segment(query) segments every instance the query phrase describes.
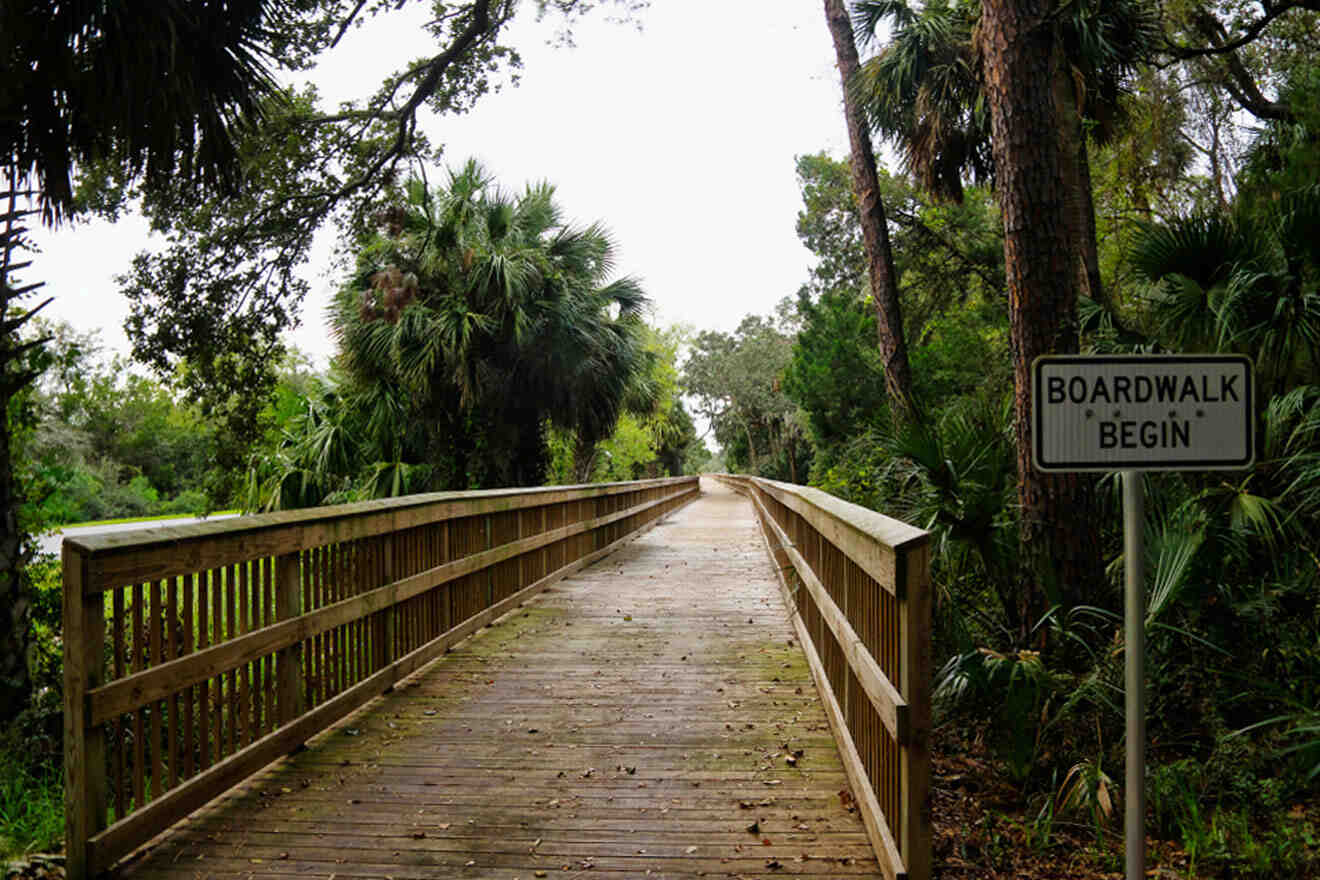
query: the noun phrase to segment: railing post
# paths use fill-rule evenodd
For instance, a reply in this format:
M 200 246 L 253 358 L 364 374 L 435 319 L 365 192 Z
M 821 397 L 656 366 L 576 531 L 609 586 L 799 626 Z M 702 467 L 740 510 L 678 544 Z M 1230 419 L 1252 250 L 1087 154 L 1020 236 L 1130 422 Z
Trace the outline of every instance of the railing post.
M 302 656 L 300 643 L 281 648 L 277 655 L 277 695 L 279 724 L 283 726 L 295 720 L 303 711 L 303 693 L 300 685 L 302 678 Z M 301 573 L 299 552 L 281 554 L 276 560 L 276 606 L 277 618 L 280 622 L 300 616 L 301 612 Z
M 394 663 L 397 632 L 396 624 L 398 605 L 393 603 L 382 611 L 381 640 L 381 670 Z M 392 531 L 382 536 L 383 568 L 384 585 L 395 581 L 395 537 L 398 532 Z M 394 689 L 390 685 L 384 692 L 388 693 Z
M 908 705 L 910 741 L 901 751 L 902 818 L 898 841 L 904 864 L 912 880 L 925 880 L 931 876 L 931 807 L 929 798 L 931 705 L 931 621 L 932 605 L 928 542 L 923 542 L 902 552 L 898 588 L 900 632 L 900 693 Z
M 102 593 L 84 594 L 89 579 L 87 554 L 65 543 L 62 549 L 65 707 L 64 720 L 64 751 L 67 876 L 72 880 L 83 880 L 95 870 L 88 863 L 88 840 L 106 827 L 106 769 L 104 728 L 89 726 L 87 714 L 87 692 L 103 683 L 105 626 L 104 599 Z

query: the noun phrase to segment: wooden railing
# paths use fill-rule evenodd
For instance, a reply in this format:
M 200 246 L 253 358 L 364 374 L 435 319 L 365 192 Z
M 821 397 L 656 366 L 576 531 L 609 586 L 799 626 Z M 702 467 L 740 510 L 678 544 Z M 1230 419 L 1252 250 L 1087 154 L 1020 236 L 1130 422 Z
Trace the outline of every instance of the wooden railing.
M 598 559 L 666 513 L 698 497 L 697 477 L 614 484 L 427 495 L 68 540 L 63 544 L 67 871 L 71 880 L 95 875 L 176 821 L 302 743 L 552 582 Z
M 755 478 L 720 475 L 716 478 L 752 498 L 770 549 L 795 612 L 794 618 L 851 781 L 855 798 L 885 876 L 926 880 L 931 874 L 929 787 L 930 681 L 930 593 L 928 533 L 814 489 Z

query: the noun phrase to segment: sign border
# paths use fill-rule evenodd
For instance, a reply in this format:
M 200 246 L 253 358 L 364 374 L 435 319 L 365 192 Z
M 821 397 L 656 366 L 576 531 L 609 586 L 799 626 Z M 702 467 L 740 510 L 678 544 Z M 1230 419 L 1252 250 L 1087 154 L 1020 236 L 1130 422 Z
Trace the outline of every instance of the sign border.
M 1253 360 L 1244 354 L 1163 354 L 1158 355 L 1041 355 L 1033 360 L 1031 369 L 1032 393 L 1032 464 L 1039 471 L 1047 473 L 1082 472 L 1224 470 L 1246 470 L 1255 463 L 1255 427 L 1254 422 L 1255 378 Z M 1043 410 L 1041 403 L 1041 374 L 1044 367 L 1052 363 L 1091 364 L 1124 364 L 1157 365 L 1162 363 L 1211 364 L 1238 363 L 1244 367 L 1247 379 L 1244 404 L 1247 414 L 1245 421 L 1245 458 L 1229 460 L 1221 459 L 1205 459 L 1163 463 L 1123 458 L 1113 460 L 1060 463 L 1046 463 L 1042 460 L 1041 449 Z

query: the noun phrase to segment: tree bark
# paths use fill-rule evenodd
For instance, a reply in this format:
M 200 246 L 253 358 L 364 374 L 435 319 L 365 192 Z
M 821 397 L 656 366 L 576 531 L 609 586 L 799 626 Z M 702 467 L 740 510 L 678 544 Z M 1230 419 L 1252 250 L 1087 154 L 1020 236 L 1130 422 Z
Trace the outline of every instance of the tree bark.
M 1050 16 L 1054 6 L 1049 0 L 986 0 L 982 7 L 981 42 L 992 125 L 994 162 L 1005 231 L 1005 251 L 1010 311 L 1010 337 L 1014 368 L 1020 542 L 1023 571 L 1019 641 L 1024 644 L 1041 615 L 1056 602 L 1069 607 L 1090 594 L 1102 576 L 1093 478 L 1083 474 L 1045 474 L 1032 465 L 1031 365 L 1038 355 L 1077 352 L 1077 292 L 1079 241 L 1069 233 L 1076 221 L 1066 215 L 1069 194 L 1060 156 L 1059 121 L 1053 93 L 1061 57 Z
M 28 659 L 31 648 L 30 601 L 24 578 L 22 552 L 23 537 L 17 519 L 19 496 L 13 471 L 8 416 L 11 391 L 6 387 L 0 390 L 0 414 L 5 420 L 4 430 L 0 430 L 0 722 L 11 720 L 27 706 L 32 688 Z
M 825 14 L 834 45 L 842 85 L 844 109 L 850 144 L 850 165 L 868 262 L 871 293 L 877 316 L 878 342 L 885 369 L 886 387 L 897 415 L 903 420 L 920 421 L 920 414 L 913 392 L 913 381 L 905 342 L 895 268 L 888 233 L 884 206 L 880 198 L 877 164 L 864 114 L 854 99 L 851 84 L 860 66 L 851 21 L 843 0 L 824 0 Z
M 10 311 L 23 294 L 24 288 L 12 282 L 11 273 L 16 267 L 12 259 L 25 243 L 20 226 L 22 219 L 36 212 L 18 208 L 18 194 L 11 170 L 0 207 L 5 216 L 0 222 L 0 318 L 5 319 L 5 326 L 0 332 L 0 503 L 0 723 L 11 720 L 28 705 L 32 689 L 29 656 L 34 645 L 30 618 L 31 602 L 25 570 L 24 535 L 17 518 L 23 492 L 15 477 L 12 442 L 14 426 L 11 422 L 11 404 L 16 394 L 36 377 L 36 373 L 25 371 L 21 359 L 25 350 L 40 342 L 20 342 L 19 330 L 45 303 L 21 316 L 11 315 Z M 40 285 L 26 287 L 27 292 Z
M 573 463 L 573 478 L 576 483 L 589 483 L 595 468 L 597 448 L 597 443 L 585 441 L 579 434 L 575 440 Z

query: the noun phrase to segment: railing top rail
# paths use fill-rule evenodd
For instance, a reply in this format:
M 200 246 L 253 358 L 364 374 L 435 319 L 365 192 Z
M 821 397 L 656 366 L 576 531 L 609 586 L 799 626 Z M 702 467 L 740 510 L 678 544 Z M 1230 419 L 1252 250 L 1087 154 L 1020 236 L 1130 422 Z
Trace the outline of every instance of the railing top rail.
M 920 528 L 841 499 L 815 488 L 744 475 L 722 475 L 751 481 L 773 490 L 772 494 L 784 494 L 796 496 L 817 510 L 846 525 L 856 531 L 897 552 L 913 549 L 929 541 L 930 533 Z
M 256 534 L 269 531 L 321 525 L 338 520 L 404 512 L 444 503 L 480 505 L 479 513 L 556 503 L 561 501 L 614 494 L 650 486 L 661 486 L 692 479 L 688 477 L 672 477 L 638 481 L 483 490 L 436 492 L 286 511 L 279 511 L 176 526 L 162 526 L 65 538 L 63 544 L 73 547 L 90 557 L 148 549 L 162 545 L 177 546 L 181 543 Z

